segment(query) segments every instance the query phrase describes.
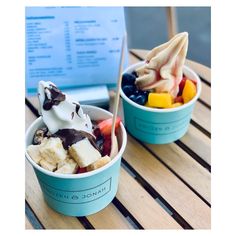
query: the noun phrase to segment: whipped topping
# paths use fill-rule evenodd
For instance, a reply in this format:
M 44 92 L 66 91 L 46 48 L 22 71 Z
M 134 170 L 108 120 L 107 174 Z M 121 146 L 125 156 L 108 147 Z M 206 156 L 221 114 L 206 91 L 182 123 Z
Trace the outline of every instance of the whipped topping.
M 188 32 L 184 32 L 176 35 L 169 41 L 151 50 L 146 57 L 146 63 L 140 67 L 136 69 L 138 76 L 136 80 L 136 86 L 143 90 L 155 89 L 156 92 L 168 92 L 174 97 L 178 94 L 179 88 L 179 83 L 181 82 L 183 74 L 183 67 L 185 60 L 187 52 L 188 46 Z
M 40 111 L 39 111 L 42 116 L 44 122 L 52 134 L 56 133 L 59 129 L 70 129 L 81 130 L 92 134 L 92 124 L 89 116 L 83 112 L 82 108 L 78 102 L 71 101 L 69 97 L 61 92 L 55 85 L 51 82 L 40 81 L 38 87 L 38 95 L 40 106 Z

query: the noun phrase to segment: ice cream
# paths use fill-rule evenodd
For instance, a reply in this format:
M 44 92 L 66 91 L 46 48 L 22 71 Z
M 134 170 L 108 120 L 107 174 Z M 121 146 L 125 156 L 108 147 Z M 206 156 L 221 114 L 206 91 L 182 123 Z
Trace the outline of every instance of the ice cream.
M 104 120 L 99 122 L 92 121 L 88 115 L 83 112 L 82 108 L 78 102 L 71 101 L 67 95 L 63 93 L 51 82 L 39 81 L 38 94 L 40 106 L 40 113 L 46 126 L 39 129 L 35 132 L 32 142 L 32 145 L 27 146 L 27 152 L 34 161 L 43 168 L 53 172 L 68 174 L 80 173 L 94 170 L 101 167 L 109 162 L 113 156 L 110 156 L 111 152 L 111 119 Z M 120 119 L 117 119 L 116 129 L 119 128 L 120 123 Z
M 44 122 L 47 126 L 50 132 L 53 133 L 57 132 L 60 129 L 70 129 L 72 128 L 76 130 L 82 130 L 86 132 L 92 133 L 92 124 L 90 119 L 88 115 L 84 114 L 82 109 L 79 103 L 70 101 L 68 96 L 64 94 L 59 90 L 57 88 L 52 82 L 48 82 L 40 81 L 38 88 L 38 93 L 40 105 L 40 114 L 42 115 Z
M 152 49 L 147 55 L 143 64 L 135 69 L 131 74 L 123 74 L 122 85 L 122 89 L 124 93 L 129 99 L 138 104 L 153 108 L 174 108 L 182 105 L 190 101 L 196 95 L 197 89 L 196 82 L 189 79 L 183 74 L 183 70 L 188 48 L 188 32 L 184 32 L 176 35 L 170 41 Z
M 169 92 L 173 96 L 177 96 L 179 89 L 178 85 L 182 79 L 183 71 L 182 69 L 184 64 L 187 52 L 188 46 L 188 32 L 178 34 L 174 37 L 168 42 L 161 45 L 151 50 L 146 57 L 146 62 L 142 67 L 135 69 L 138 76 L 136 80 L 136 84 L 140 89 L 144 90 L 155 89 L 156 92 Z

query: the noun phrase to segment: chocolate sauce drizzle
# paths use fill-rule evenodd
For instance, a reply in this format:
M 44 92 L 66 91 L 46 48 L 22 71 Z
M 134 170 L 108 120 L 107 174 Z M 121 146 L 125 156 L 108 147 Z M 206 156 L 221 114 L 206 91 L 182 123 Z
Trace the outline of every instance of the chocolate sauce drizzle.
M 88 139 L 93 146 L 99 151 L 99 149 L 97 145 L 96 146 L 96 141 L 93 135 L 91 135 L 91 134 L 81 130 L 80 131 L 73 129 L 61 129 L 52 135 L 52 137 L 59 137 L 62 141 L 62 142 L 64 149 L 68 150 L 69 147 L 79 141 L 80 141 L 85 138 L 89 138 Z
M 51 84 L 49 88 L 45 88 L 45 90 L 49 90 L 50 94 L 51 94 L 51 98 L 48 97 L 46 91 L 45 94 L 45 99 L 43 105 L 43 109 L 45 110 L 49 110 L 51 109 L 53 105 L 57 105 L 61 102 L 65 100 L 65 94 L 62 93 L 56 86 L 52 85 Z
M 73 102 L 73 103 L 75 106 L 75 110 L 76 114 L 80 117 L 79 113 L 80 105 L 76 103 Z

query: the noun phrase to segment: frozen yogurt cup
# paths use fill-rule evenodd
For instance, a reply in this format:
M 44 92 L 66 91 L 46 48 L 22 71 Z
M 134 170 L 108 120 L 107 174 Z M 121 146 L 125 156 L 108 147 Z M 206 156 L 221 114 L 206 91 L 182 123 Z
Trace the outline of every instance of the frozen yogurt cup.
M 161 109 L 148 107 L 146 106 L 140 105 L 128 98 L 121 89 L 121 94 L 123 105 L 124 114 L 125 126 L 130 133 L 132 135 L 139 140 L 147 143 L 156 144 L 164 144 L 173 142 L 179 139 L 187 132 L 191 117 L 192 112 L 195 104 L 200 95 L 201 91 L 201 81 L 199 77 L 193 70 L 188 67 L 184 65 L 183 68 L 183 74 L 191 80 L 196 82 L 197 90 L 196 95 L 188 102 L 178 107 Z M 143 61 L 130 66 L 123 73 L 123 74 L 127 73 L 130 74 L 138 68 L 144 66 L 146 62 Z
M 120 169 L 121 158 L 127 142 L 127 137 L 125 129 L 122 123 L 121 123 L 117 133 L 117 137 L 119 150 L 116 156 L 107 164 L 99 168 L 89 172 L 77 174 L 62 174 L 49 171 L 43 168 L 32 159 L 26 151 L 26 158 L 33 167 L 42 191 L 45 200 L 52 209 L 65 215 L 74 216 L 86 216 L 98 212 L 109 204 L 115 196 L 117 191 Z M 93 120 L 98 121 L 113 117 L 111 113 L 100 108 L 92 106 L 81 105 L 84 112 L 86 114 Z M 42 118 L 40 117 L 33 122 L 26 132 L 25 144 L 27 148 L 32 142 L 36 130 L 45 126 Z

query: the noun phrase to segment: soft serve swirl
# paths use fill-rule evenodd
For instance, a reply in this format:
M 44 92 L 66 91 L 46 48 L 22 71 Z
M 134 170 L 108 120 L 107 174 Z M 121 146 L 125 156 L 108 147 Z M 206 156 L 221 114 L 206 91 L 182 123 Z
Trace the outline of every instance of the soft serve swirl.
M 81 130 L 92 134 L 92 124 L 89 116 L 84 113 L 79 103 L 70 100 L 69 97 L 64 94 L 51 82 L 40 81 L 38 88 L 38 95 L 40 106 L 40 113 L 42 116 L 44 122 L 52 134 L 56 133 L 58 130 L 65 129 L 70 129 Z

